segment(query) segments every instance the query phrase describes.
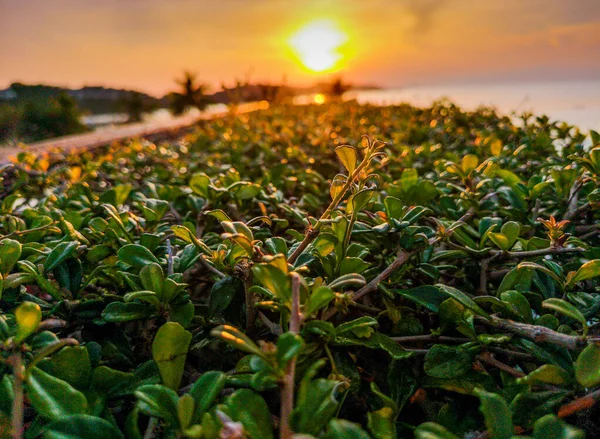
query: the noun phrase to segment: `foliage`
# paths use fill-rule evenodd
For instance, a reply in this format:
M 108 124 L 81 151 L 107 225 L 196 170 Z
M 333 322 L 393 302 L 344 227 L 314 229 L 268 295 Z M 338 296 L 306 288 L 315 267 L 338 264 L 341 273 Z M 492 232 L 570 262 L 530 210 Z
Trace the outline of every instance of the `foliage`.
M 25 141 L 36 141 L 86 131 L 86 127 L 80 122 L 81 114 L 72 98 L 65 94 L 61 94 L 54 98 L 50 98 L 46 101 L 26 101 L 19 106 L 3 105 L 0 109 L 0 142 L 17 138 Z
M 151 112 L 157 108 L 157 104 L 155 100 L 151 99 L 146 95 L 139 92 L 131 91 L 118 100 L 120 109 L 128 115 L 128 122 L 140 122 L 143 118 L 143 113 Z
M 173 114 L 178 115 L 182 114 L 186 109 L 195 108 L 202 110 L 210 103 L 210 99 L 206 96 L 207 86 L 204 84 L 199 84 L 197 81 L 197 77 L 194 73 L 188 72 L 184 72 L 183 78 L 177 81 L 181 91 L 169 93 L 168 97 L 170 102 L 170 107 Z
M 468 113 L 445 101 L 428 108 L 359 106 L 351 104 L 297 107 L 273 106 L 268 110 L 203 122 L 194 133 L 172 143 L 133 142 L 79 155 L 40 159 L 23 152 L 14 166 L 2 168 L 0 218 L 0 430 L 29 438 L 163 437 L 214 438 L 431 438 L 486 437 L 576 438 L 597 435 L 600 357 L 598 329 L 600 261 L 599 229 L 600 135 L 592 133 L 591 140 L 571 126 L 528 116 L 517 123 L 486 108 Z

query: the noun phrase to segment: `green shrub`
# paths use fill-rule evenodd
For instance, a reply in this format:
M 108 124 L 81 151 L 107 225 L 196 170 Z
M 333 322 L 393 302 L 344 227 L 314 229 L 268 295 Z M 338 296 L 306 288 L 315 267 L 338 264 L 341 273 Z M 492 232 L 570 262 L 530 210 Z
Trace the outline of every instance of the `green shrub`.
M 22 115 L 18 127 L 18 134 L 23 140 L 30 141 L 35 141 L 72 134 L 78 133 L 86 131 L 86 128 L 80 120 L 81 114 L 77 108 L 74 100 L 65 94 L 61 94 L 57 99 L 52 98 L 47 101 L 42 103 L 35 101 L 26 102 L 23 106 Z
M 18 127 L 19 122 L 22 116 L 21 113 L 21 108 L 12 106 L 8 104 L 0 104 L 0 142 L 7 142 L 15 139 Z
M 427 108 L 342 105 L 273 107 L 268 110 L 201 123 L 195 134 L 166 144 L 137 141 L 74 157 L 40 160 L 24 152 L 0 191 L 6 194 L 0 206 L 0 359 L 0 422 L 13 423 L 17 438 L 25 425 L 28 437 L 65 438 L 178 437 L 201 438 L 334 438 L 429 438 L 490 437 L 577 438 L 596 435 L 600 358 L 598 330 L 600 258 L 599 230 L 600 136 L 592 132 L 591 140 L 571 126 L 525 116 L 519 125 L 487 108 L 468 113 L 445 101 Z

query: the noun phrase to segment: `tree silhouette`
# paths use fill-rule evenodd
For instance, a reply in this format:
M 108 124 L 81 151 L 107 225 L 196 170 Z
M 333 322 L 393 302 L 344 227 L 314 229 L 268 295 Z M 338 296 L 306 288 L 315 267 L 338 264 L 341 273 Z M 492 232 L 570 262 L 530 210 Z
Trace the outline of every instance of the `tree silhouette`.
M 329 94 L 334 97 L 340 98 L 351 88 L 350 84 L 345 83 L 341 77 L 337 77 L 331 82 L 329 90 Z
M 176 83 L 180 86 L 181 92 L 173 92 L 169 95 L 170 99 L 170 106 L 173 113 L 177 115 L 181 114 L 188 108 L 197 108 L 202 111 L 211 101 L 206 95 L 207 88 L 206 84 L 198 83 L 196 74 L 185 71 L 183 78 Z
M 133 91 L 128 93 L 119 100 L 119 106 L 128 116 L 128 122 L 140 122 L 143 118 L 143 114 L 155 110 L 157 106 L 153 101 L 148 100 L 146 96 L 138 92 Z

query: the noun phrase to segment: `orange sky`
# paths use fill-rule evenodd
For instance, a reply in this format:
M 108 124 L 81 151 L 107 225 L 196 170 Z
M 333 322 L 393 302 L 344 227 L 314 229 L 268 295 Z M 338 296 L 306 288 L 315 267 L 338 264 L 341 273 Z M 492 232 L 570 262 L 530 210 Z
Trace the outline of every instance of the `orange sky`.
M 173 80 L 185 69 L 197 72 L 200 78 L 217 89 L 222 81 L 229 83 L 250 73 L 252 80 L 279 81 L 284 75 L 291 84 L 309 84 L 336 73 L 353 82 L 376 83 L 385 86 L 449 82 L 600 78 L 600 0 L 213 0 L 0 0 L 0 89 L 14 81 L 52 83 L 70 86 L 94 84 L 141 89 L 156 94 L 161 94 L 173 88 Z M 335 71 L 324 76 L 307 71 L 289 47 L 290 37 L 307 23 L 321 19 L 332 20 L 348 37 L 340 51 L 344 54 Z

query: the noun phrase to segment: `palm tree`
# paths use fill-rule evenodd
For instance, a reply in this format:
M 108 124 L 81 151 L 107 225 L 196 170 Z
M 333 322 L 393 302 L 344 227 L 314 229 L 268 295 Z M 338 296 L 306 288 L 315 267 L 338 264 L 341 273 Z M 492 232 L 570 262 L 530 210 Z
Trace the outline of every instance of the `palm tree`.
M 181 92 L 174 92 L 170 93 L 170 104 L 172 112 L 177 115 L 181 114 L 188 108 L 193 107 L 203 110 L 211 101 L 205 94 L 208 88 L 205 84 L 197 83 L 196 74 L 186 71 L 184 74 L 183 79 L 177 81 L 177 84 L 181 87 Z
M 341 77 L 336 77 L 330 84 L 329 94 L 334 97 L 341 99 L 342 96 L 351 88 L 350 84 L 345 83 Z

